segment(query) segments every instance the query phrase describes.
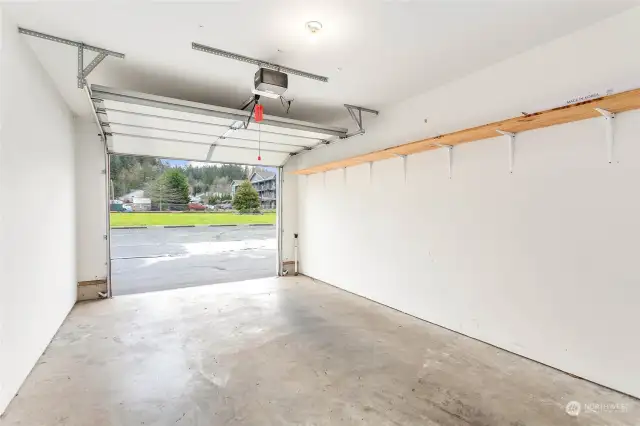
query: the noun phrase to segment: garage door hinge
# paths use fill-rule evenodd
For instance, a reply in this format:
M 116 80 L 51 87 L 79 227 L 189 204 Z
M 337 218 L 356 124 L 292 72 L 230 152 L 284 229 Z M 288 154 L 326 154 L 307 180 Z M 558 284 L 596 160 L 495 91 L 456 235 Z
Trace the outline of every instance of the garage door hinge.
M 106 169 L 102 169 L 101 172 L 101 174 L 105 174 L 106 176 Z
M 104 240 L 107 240 L 108 238 L 107 234 L 104 234 L 103 236 Z

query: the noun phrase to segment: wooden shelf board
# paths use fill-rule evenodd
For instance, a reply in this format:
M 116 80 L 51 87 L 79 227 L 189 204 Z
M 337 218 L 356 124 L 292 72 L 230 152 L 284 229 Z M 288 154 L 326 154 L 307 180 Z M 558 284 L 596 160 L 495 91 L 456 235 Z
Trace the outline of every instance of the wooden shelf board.
M 512 118 L 409 143 L 369 153 L 292 172 L 293 174 L 308 175 L 357 165 L 440 148 L 437 144 L 451 146 L 500 136 L 498 130 L 515 133 L 583 120 L 602 116 L 595 108 L 600 108 L 613 113 L 618 113 L 636 109 L 640 109 L 640 88 L 624 92 L 539 112 L 524 116 Z

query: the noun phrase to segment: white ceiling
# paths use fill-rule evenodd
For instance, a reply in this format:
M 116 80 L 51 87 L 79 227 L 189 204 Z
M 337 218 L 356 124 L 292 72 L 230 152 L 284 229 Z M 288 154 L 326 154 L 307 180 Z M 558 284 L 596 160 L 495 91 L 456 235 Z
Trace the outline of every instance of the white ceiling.
M 26 28 L 125 53 L 126 59 L 107 58 L 89 77 L 89 82 L 176 98 L 236 108 L 249 96 L 255 66 L 191 50 L 191 41 L 330 77 L 329 84 L 290 75 L 288 96 L 295 99 L 290 112 L 290 118 L 327 123 L 349 116 L 341 105 L 346 103 L 384 110 L 384 105 L 409 97 L 586 26 L 636 5 L 634 1 L 443 1 L 307 0 L 303 1 L 265 0 L 241 0 L 212 3 L 142 3 L 74 2 L 3 4 L 4 8 L 17 24 Z M 76 51 L 71 47 L 25 36 L 75 114 L 89 115 L 88 102 L 76 85 Z M 304 23 L 310 20 L 320 20 L 324 27 L 315 43 L 311 41 Z M 268 100 L 265 104 L 265 114 L 285 115 L 278 101 Z

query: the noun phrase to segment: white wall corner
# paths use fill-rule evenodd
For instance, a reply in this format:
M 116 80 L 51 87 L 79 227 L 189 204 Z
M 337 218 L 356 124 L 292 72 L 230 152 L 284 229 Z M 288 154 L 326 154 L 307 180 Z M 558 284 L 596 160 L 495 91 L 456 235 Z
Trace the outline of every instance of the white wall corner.
M 0 350 L 0 414 L 5 409 L 73 306 L 76 300 L 76 232 L 75 173 L 72 114 L 54 86 L 49 76 L 17 30 L 17 26 L 0 10 L 0 176 L 0 200 L 33 200 L 35 208 L 2 208 L 0 220 L 0 244 L 2 248 L 2 266 L 0 272 L 0 345 L 11 350 Z M 47 220 L 43 220 L 42 210 L 46 210 Z

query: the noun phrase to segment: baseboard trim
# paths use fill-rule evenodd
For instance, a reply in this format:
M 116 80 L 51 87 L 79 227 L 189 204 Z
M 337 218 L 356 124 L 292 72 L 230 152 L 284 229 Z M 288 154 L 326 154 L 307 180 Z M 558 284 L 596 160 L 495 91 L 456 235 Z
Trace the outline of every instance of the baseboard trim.
M 97 280 L 91 280 L 78 282 L 78 286 L 80 287 L 84 286 L 97 285 L 106 285 L 107 282 L 106 279 L 101 279 Z

